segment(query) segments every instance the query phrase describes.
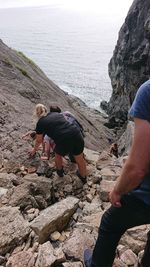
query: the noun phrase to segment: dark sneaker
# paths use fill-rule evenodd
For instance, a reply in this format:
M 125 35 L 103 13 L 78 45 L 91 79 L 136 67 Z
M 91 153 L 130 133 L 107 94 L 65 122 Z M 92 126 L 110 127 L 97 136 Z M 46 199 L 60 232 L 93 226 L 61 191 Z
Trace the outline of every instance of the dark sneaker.
M 92 254 L 93 254 L 92 250 L 88 249 L 87 248 L 84 252 L 84 266 L 87 267 L 91 267 L 92 258 Z
M 59 169 L 56 170 L 57 174 L 59 177 L 63 177 L 65 173 L 64 174 L 64 169 L 63 168 L 59 170 Z
M 87 180 L 86 175 L 85 177 L 81 176 L 78 170 L 77 169 L 76 174 L 80 179 L 83 183 L 84 184 L 85 184 Z

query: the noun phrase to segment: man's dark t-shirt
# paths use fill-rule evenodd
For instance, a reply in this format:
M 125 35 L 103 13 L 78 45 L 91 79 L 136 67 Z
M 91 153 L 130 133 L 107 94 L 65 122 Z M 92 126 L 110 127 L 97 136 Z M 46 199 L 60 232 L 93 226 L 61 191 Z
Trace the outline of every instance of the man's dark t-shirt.
M 58 144 L 62 142 L 68 138 L 71 138 L 75 136 L 80 135 L 80 131 L 79 130 L 75 125 L 68 122 L 61 113 L 51 112 L 53 113 L 48 113 L 47 116 L 40 118 L 37 124 L 36 129 L 36 133 L 45 135 L 46 134 L 54 140 L 55 144 Z

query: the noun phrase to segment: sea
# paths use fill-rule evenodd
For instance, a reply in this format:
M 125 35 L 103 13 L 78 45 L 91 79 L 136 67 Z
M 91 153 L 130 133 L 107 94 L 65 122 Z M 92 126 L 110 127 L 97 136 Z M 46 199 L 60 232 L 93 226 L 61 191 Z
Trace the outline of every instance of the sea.
M 63 90 L 78 97 L 86 103 L 89 107 L 100 110 L 100 102 L 104 100 L 108 101 L 111 95 L 112 91 L 110 79 L 108 75 L 108 64 L 113 54 L 113 51 L 117 42 L 118 34 L 123 22 L 122 18 L 107 16 L 96 14 L 79 12 L 59 7 L 53 7 L 45 6 L 43 7 L 34 7 L 14 8 L 0 9 L 0 38 L 10 47 L 22 52 L 28 57 L 32 59 L 45 73 L 45 74 Z

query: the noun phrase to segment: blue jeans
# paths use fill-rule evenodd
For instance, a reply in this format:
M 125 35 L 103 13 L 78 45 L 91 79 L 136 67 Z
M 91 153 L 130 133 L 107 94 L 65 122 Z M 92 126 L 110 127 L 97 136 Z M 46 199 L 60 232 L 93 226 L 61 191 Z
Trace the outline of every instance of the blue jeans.
M 119 208 L 116 208 L 112 206 L 106 211 L 102 217 L 97 240 L 93 253 L 92 259 L 92 263 L 91 267 L 112 267 L 114 261 L 116 249 L 119 241 L 121 237 L 127 229 L 137 226 L 150 223 L 150 206 L 146 204 L 132 195 L 128 194 L 123 196 L 121 202 L 123 207 Z M 142 261 L 142 267 L 150 267 L 150 235 L 149 233 L 147 244 L 145 248 L 145 252 Z

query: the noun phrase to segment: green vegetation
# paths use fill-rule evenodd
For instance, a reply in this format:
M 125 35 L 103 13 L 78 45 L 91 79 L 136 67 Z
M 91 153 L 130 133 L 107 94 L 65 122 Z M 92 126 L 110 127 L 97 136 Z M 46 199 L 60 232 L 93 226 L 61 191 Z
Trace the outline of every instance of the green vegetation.
M 24 69 L 18 65 L 14 64 L 13 66 L 13 64 L 8 58 L 4 58 L 2 61 L 6 66 L 11 67 L 15 67 L 25 76 L 30 79 L 32 79 L 25 69 Z M 23 55 L 24 54 L 20 52 L 22 56 L 26 57 Z
M 15 67 L 20 71 L 21 71 L 22 74 L 27 77 L 31 79 L 32 79 L 27 72 L 27 71 L 18 66 Z
M 30 64 L 34 66 L 36 66 L 36 64 L 30 59 L 28 57 L 24 55 L 24 53 L 20 51 L 16 51 L 17 53 L 18 54 L 23 58 Z

